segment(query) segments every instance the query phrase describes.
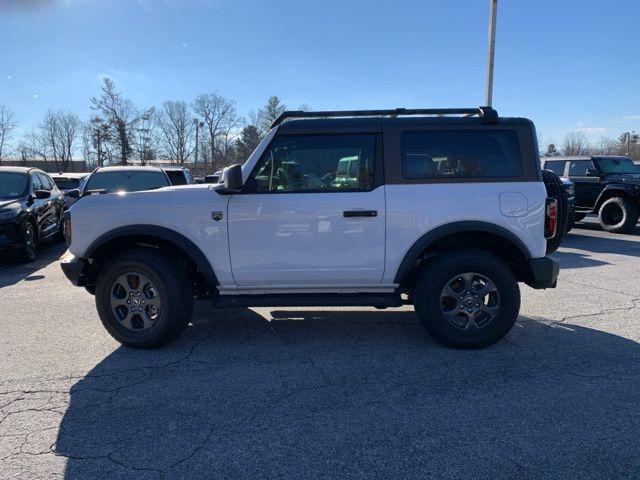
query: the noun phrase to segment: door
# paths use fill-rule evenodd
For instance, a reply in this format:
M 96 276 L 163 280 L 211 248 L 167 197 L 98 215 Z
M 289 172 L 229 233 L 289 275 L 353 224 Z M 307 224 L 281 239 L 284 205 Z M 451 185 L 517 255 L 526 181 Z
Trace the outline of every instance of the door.
M 236 283 L 241 286 L 293 287 L 316 286 L 355 286 L 380 284 L 383 275 L 385 252 L 385 186 L 374 184 L 376 134 L 277 135 L 247 178 L 244 193 L 234 195 L 229 201 L 228 212 L 229 240 L 232 271 Z
M 42 190 L 48 191 L 51 196 L 47 199 L 43 200 L 42 222 L 41 233 L 42 237 L 51 235 L 57 232 L 60 228 L 60 224 L 62 216 L 61 206 L 62 202 L 61 195 L 52 179 L 46 174 L 42 172 L 37 172 L 36 174 L 40 180 Z
M 574 182 L 575 186 L 575 202 L 576 206 L 588 208 L 592 208 L 601 190 L 600 177 L 587 175 L 587 170 L 596 168 L 591 160 L 570 160 L 569 163 L 568 173 L 570 180 Z

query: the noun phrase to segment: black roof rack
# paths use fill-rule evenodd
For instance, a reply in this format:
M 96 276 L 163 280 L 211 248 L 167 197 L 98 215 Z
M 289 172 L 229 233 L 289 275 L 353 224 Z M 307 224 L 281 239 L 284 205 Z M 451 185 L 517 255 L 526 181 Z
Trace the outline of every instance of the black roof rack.
M 286 120 L 296 118 L 300 119 L 323 118 L 356 117 L 364 117 L 387 116 L 391 117 L 417 115 L 429 115 L 444 116 L 449 115 L 472 116 L 476 115 L 488 123 L 495 123 L 498 119 L 498 112 L 491 107 L 484 106 L 473 108 L 451 108 L 429 109 L 411 109 L 401 108 L 382 110 L 356 110 L 334 111 L 285 111 L 275 119 L 271 125 L 272 128 L 280 124 Z

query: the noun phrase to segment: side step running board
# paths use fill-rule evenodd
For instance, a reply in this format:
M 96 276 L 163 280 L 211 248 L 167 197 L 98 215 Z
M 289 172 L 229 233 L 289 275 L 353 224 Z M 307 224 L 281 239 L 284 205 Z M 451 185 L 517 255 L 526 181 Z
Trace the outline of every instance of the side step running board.
M 219 295 L 213 298 L 213 305 L 219 308 L 242 307 L 283 307 L 290 306 L 294 307 L 311 306 L 370 306 L 379 308 L 396 307 L 401 307 L 404 303 L 399 293 L 383 293 L 333 294 L 320 293 L 316 294 L 275 294 L 253 295 Z

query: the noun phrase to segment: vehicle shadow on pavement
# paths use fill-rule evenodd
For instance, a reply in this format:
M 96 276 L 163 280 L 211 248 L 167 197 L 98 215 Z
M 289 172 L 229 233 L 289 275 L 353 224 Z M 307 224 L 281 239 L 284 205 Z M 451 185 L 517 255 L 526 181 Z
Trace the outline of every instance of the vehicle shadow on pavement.
M 58 261 L 66 249 L 66 245 L 47 241 L 38 247 L 36 260 L 27 263 L 17 257 L 17 253 L 12 251 L 4 251 L 0 252 L 0 288 L 15 284 L 22 280 L 35 281 L 45 277 L 31 275 L 35 272 L 44 268 L 53 262 Z
M 427 337 L 411 311 L 273 310 L 266 318 L 251 310 L 238 310 L 225 314 L 206 308 L 197 314 L 193 326 L 176 342 L 160 350 L 116 349 L 71 389 L 70 402 L 62 420 L 54 450 L 67 458 L 65 479 L 92 478 L 418 478 L 539 477 L 627 477 L 636 471 L 640 454 L 640 418 L 636 412 L 640 393 L 640 345 L 634 341 L 593 329 L 522 316 L 506 340 L 481 351 L 461 351 L 442 348 Z
M 567 235 L 563 242 L 560 250 L 550 256 L 556 260 L 559 261 L 561 268 L 584 268 L 595 267 L 608 264 L 608 262 L 592 257 L 591 254 L 612 254 L 636 257 L 640 257 L 640 238 L 636 238 L 631 236 L 629 240 L 622 238 L 618 235 L 609 235 L 601 237 L 600 236 L 580 235 L 578 231 L 573 231 Z

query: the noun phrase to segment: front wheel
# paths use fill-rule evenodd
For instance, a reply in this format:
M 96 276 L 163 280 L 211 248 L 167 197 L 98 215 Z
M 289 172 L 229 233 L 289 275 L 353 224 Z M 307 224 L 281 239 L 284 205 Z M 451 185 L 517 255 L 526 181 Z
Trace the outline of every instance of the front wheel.
M 35 226 L 31 221 L 27 221 L 21 228 L 20 233 L 21 238 L 20 255 L 23 261 L 28 262 L 34 261 L 36 257 L 37 239 L 37 235 Z
M 192 283 L 184 269 L 165 254 L 151 250 L 138 249 L 122 253 L 102 268 L 95 289 L 96 306 L 102 323 L 112 337 L 124 345 L 140 348 L 153 348 L 169 342 L 181 334 L 186 328 L 191 318 L 193 306 L 193 294 Z
M 640 214 L 637 205 L 627 198 L 617 197 L 612 197 L 605 201 L 599 209 L 598 216 L 601 227 L 606 231 L 614 233 L 630 233 L 638 222 Z
M 485 252 L 476 250 L 455 250 L 437 257 L 423 269 L 418 278 L 413 297 L 416 314 L 421 322 L 434 339 L 447 346 L 457 348 L 481 348 L 491 345 L 505 336 L 510 330 L 518 317 L 520 305 L 520 293 L 517 281 L 510 269 L 499 259 Z

